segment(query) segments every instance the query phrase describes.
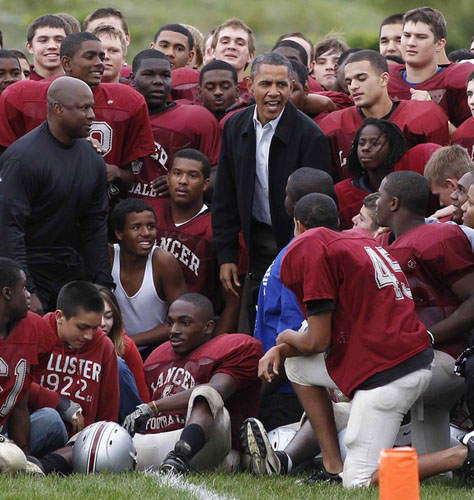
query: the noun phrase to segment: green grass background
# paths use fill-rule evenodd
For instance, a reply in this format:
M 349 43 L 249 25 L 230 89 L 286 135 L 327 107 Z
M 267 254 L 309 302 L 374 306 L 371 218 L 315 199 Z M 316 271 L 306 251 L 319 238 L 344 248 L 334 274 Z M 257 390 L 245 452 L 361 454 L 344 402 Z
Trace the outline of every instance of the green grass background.
M 162 487 L 155 476 L 136 473 L 130 473 L 121 475 L 101 474 L 88 476 L 76 475 L 65 478 L 54 476 L 42 478 L 19 476 L 0 476 L 0 500 L 194 500 L 196 497 L 185 492 Z M 339 486 L 331 485 L 311 485 L 295 486 L 295 477 L 271 477 L 255 478 L 247 474 L 206 474 L 189 476 L 187 480 L 196 484 L 200 484 L 228 498 L 233 497 L 238 500 L 375 500 L 379 498 L 377 488 L 346 490 Z M 421 500 L 473 500 L 474 490 L 466 487 L 461 487 L 457 480 L 439 480 L 422 484 L 420 494 Z

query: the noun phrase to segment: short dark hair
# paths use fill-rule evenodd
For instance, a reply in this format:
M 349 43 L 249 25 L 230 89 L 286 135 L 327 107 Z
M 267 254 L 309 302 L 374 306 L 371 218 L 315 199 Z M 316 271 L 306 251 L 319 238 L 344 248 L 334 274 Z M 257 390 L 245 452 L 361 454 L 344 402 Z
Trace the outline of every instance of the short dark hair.
M 326 195 L 319 193 L 312 193 L 304 196 L 296 203 L 294 215 L 295 219 L 299 221 L 308 229 L 319 227 L 325 227 L 333 230 L 337 230 L 339 226 L 339 221 L 338 212 L 336 204 L 332 198 Z
M 104 310 L 104 302 L 97 288 L 92 283 L 85 281 L 73 281 L 63 286 L 59 292 L 56 305 L 57 309 L 61 310 L 66 318 L 67 319 L 77 315 L 81 311 L 102 314 Z
M 17 49 L 9 49 L 19 60 L 22 59 L 26 60 L 28 63 L 29 65 L 29 61 L 28 58 L 25 53 Z
M 187 37 L 189 47 L 189 51 L 193 50 L 194 46 L 194 39 L 192 34 L 187 28 L 180 24 L 173 23 L 171 24 L 167 24 L 161 27 L 156 33 L 154 37 L 154 42 L 155 44 L 159 36 L 163 31 L 167 31 L 176 32 L 181 34 Z
M 300 62 L 295 60 L 290 60 L 290 62 L 293 68 L 295 76 L 298 80 L 303 86 L 307 83 L 309 77 L 309 73 L 306 66 Z
M 358 144 L 362 131 L 368 126 L 372 125 L 378 128 L 381 134 L 387 138 L 389 147 L 389 151 L 385 160 L 381 167 L 382 168 L 390 171 L 406 152 L 408 148 L 407 142 L 405 137 L 397 125 L 387 120 L 375 118 L 366 118 L 358 130 L 352 143 L 348 158 L 348 162 L 347 167 L 350 173 L 354 176 L 361 174 L 363 169 L 358 157 Z
M 372 50 L 361 50 L 352 54 L 347 58 L 346 63 L 347 64 L 355 62 L 368 61 L 373 69 L 379 74 L 389 71 L 388 64 L 386 58 L 376 51 Z
M 450 52 L 447 57 L 448 57 L 449 61 L 454 62 L 458 62 L 464 60 L 469 60 L 474 59 L 474 53 L 472 52 L 468 49 L 459 49 Z
M 379 31 L 379 39 L 381 32 L 381 28 L 386 25 L 399 25 L 397 24 L 403 25 L 403 21 L 404 15 L 403 13 L 396 13 L 398 14 L 393 14 L 385 18 L 381 23 Z
M 350 48 L 341 53 L 338 60 L 338 66 L 340 67 L 350 55 L 354 54 L 354 53 L 362 51 L 363 49 L 356 47 L 352 48 Z
M 18 282 L 20 278 L 20 272 L 23 270 L 19 263 L 9 258 L 0 257 L 0 289 L 7 287 L 14 287 Z
M 306 51 L 302 45 L 292 40 L 286 40 L 286 39 L 276 43 L 272 49 L 272 52 L 276 50 L 277 48 L 282 47 L 289 47 L 294 49 L 299 53 L 301 60 L 301 61 L 306 67 L 308 64 L 308 55 Z
M 4 49 L 0 49 L 0 59 L 15 59 L 18 63 L 21 69 L 20 63 L 18 58 L 14 52 L 10 50 Z
M 384 188 L 392 197 L 398 198 L 400 206 L 406 209 L 415 215 L 424 216 L 430 195 L 430 190 L 426 179 L 421 175 L 415 172 L 409 171 L 398 171 L 391 173 L 385 177 Z
M 403 21 L 404 26 L 408 22 L 416 23 L 421 22 L 428 25 L 433 33 L 435 42 L 447 38 L 447 28 L 446 21 L 442 13 L 439 11 L 430 7 L 425 6 L 407 11 L 404 16 Z
M 123 231 L 127 215 L 134 212 L 139 213 L 146 211 L 152 212 L 156 220 L 156 217 L 152 207 L 145 200 L 138 198 L 128 198 L 121 201 L 114 207 L 110 216 L 110 222 L 112 230 Z
M 314 58 L 314 44 L 312 40 L 307 36 L 300 32 L 288 32 L 278 37 L 276 43 L 289 38 L 300 38 L 308 43 L 310 47 L 310 54 L 309 56 L 311 60 L 311 63 Z
M 150 59 L 160 59 L 164 60 L 169 61 L 167 56 L 158 50 L 152 49 L 146 49 L 139 52 L 134 58 L 132 64 L 132 71 L 135 75 L 137 73 L 140 67 L 143 60 Z
M 63 29 L 66 36 L 71 35 L 71 29 L 69 24 L 57 15 L 50 14 L 46 14 L 38 17 L 32 21 L 27 30 L 27 41 L 30 45 L 36 33 L 37 29 L 45 27 L 56 28 Z
M 228 71 L 232 74 L 232 78 L 235 84 L 239 83 L 238 82 L 238 76 L 236 71 L 234 67 L 228 63 L 224 61 L 220 60 L 215 60 L 207 64 L 202 68 L 200 72 L 199 83 L 201 86 L 203 79 L 206 72 L 214 70 L 223 70 Z
M 71 30 L 71 33 L 76 33 L 81 31 L 81 25 L 79 21 L 73 16 L 69 14 L 65 13 L 57 13 L 53 14 L 61 18 L 67 24 L 68 24 Z
M 94 41 L 101 42 L 99 38 L 90 32 L 82 31 L 82 32 L 70 34 L 62 41 L 60 49 L 60 57 L 66 57 L 73 58 L 77 51 L 80 50 L 84 42 L 89 41 Z
M 315 61 L 320 55 L 330 51 L 338 52 L 342 53 L 349 48 L 345 42 L 338 38 L 330 37 L 331 38 L 326 38 L 315 44 L 314 49 L 314 57 Z
M 290 193 L 291 198 L 293 202 L 297 202 L 301 198 L 306 195 L 312 193 L 318 193 L 327 195 L 337 202 L 337 199 L 334 188 L 334 182 L 331 176 L 326 172 L 315 168 L 305 167 L 301 167 L 293 172 L 289 177 L 287 183 L 287 188 Z
M 205 317 L 207 322 L 214 319 L 214 308 L 211 301 L 205 296 L 199 293 L 185 293 L 176 299 L 175 301 L 181 301 L 186 302 L 193 305 L 201 311 Z
M 96 10 L 90 14 L 85 18 L 84 23 L 85 29 L 87 29 L 89 23 L 97 19 L 109 17 L 115 17 L 120 19 L 121 21 L 123 31 L 128 35 L 129 31 L 128 24 L 122 12 L 114 8 L 110 7 L 100 8 Z
M 170 161 L 170 171 L 176 158 L 180 158 L 193 160 L 201 163 L 202 168 L 202 172 L 204 179 L 210 178 L 211 170 L 211 164 L 209 159 L 206 155 L 199 151 L 195 149 L 191 148 L 186 148 L 176 152 L 172 157 Z
M 404 60 L 399 56 L 398 56 L 390 54 L 389 55 L 385 55 L 386 60 L 388 61 L 392 61 L 398 64 L 404 64 Z
M 261 64 L 276 66 L 283 66 L 287 67 L 288 71 L 289 77 L 292 81 L 294 78 L 294 72 L 293 67 L 288 59 L 282 55 L 278 53 L 274 52 L 266 52 L 256 57 L 253 61 L 251 66 L 250 77 L 253 80 L 258 71 Z
M 470 73 L 467 79 L 466 85 L 472 80 L 474 79 L 474 71 Z
M 4 47 L 3 46 L 3 34 L 1 30 L 0 31 L 0 48 Z

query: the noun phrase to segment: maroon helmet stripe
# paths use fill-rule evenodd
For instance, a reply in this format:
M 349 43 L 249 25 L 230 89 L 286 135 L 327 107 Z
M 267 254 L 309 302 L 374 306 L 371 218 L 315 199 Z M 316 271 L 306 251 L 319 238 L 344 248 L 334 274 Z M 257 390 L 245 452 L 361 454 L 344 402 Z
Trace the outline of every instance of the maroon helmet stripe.
M 92 443 L 88 462 L 87 467 L 87 472 L 94 472 L 94 467 L 96 456 L 97 447 L 101 437 L 102 433 L 108 422 L 103 421 L 97 429 Z

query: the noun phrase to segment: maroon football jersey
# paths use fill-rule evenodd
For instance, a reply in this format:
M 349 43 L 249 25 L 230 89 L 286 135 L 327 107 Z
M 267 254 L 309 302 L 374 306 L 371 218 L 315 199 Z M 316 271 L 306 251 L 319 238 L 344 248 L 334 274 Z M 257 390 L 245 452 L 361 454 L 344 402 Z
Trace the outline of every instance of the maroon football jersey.
M 398 126 L 407 140 L 409 148 L 421 143 L 430 142 L 444 145 L 449 144 L 448 119 L 443 110 L 432 102 L 412 101 L 401 101 L 387 119 Z M 328 137 L 330 148 L 332 165 L 341 180 L 350 177 L 347 167 L 347 158 L 353 141 L 358 130 L 365 120 L 356 107 L 350 107 L 345 109 L 331 113 L 319 123 L 321 129 Z
M 157 245 L 173 254 L 182 269 L 188 291 L 203 294 L 214 302 L 218 285 L 216 271 L 217 262 L 212 243 L 212 235 L 211 214 L 209 208 L 189 221 L 177 227 L 173 220 L 171 210 L 171 202 L 169 198 L 164 203 L 163 211 L 157 215 Z
M 324 228 L 315 228 L 307 231 L 293 240 L 283 258 L 280 273 L 283 284 L 295 293 L 303 313 L 306 317 L 306 302 L 328 298 L 334 302 L 330 348 L 326 361 L 328 372 L 341 391 L 351 398 L 357 387 L 374 374 L 389 369 L 412 357 L 429 346 L 429 339 L 424 326 L 416 317 L 414 304 L 407 281 L 398 263 L 371 238 L 355 231 L 340 233 Z
M 460 145 L 465 148 L 468 152 L 472 160 L 474 160 L 474 117 L 471 116 L 460 125 L 451 137 L 451 143 Z
M 209 158 L 213 166 L 218 160 L 220 145 L 220 132 L 219 125 L 214 115 L 205 108 L 201 106 L 186 105 L 177 103 L 170 103 L 164 111 L 150 117 L 155 141 L 155 150 L 151 155 L 144 159 L 141 166 L 134 171 L 134 184 L 129 193 L 137 197 L 145 198 L 153 207 L 158 214 L 162 209 L 162 201 L 151 187 L 151 181 L 168 172 L 170 160 L 177 151 L 187 148 L 193 148 L 199 150 Z
M 405 70 L 405 65 L 394 65 L 390 66 L 390 78 L 388 86 L 388 90 L 390 95 L 393 100 L 408 100 L 411 98 L 410 89 L 423 90 L 428 91 L 433 101 L 441 106 L 449 117 L 449 120 L 456 126 L 458 126 L 471 115 L 467 102 L 466 85 L 468 75 L 472 72 L 472 68 L 470 64 L 465 64 L 453 63 L 443 68 L 434 75 L 423 82 L 416 84 L 411 84 L 405 81 L 402 74 Z
M 359 213 L 361 206 L 362 208 L 364 197 L 371 193 L 365 191 L 354 185 L 352 179 L 344 179 L 343 181 L 336 183 L 334 187 L 338 200 L 339 214 L 341 226 L 341 229 L 350 229 L 353 225 L 352 218 Z
M 147 107 L 143 96 L 130 87 L 120 84 L 100 84 L 92 89 L 95 103 L 94 107 L 95 117 L 91 132 L 92 136 L 97 139 L 105 150 L 104 159 L 109 164 L 123 166 L 139 158 L 148 156 L 154 152 L 154 144 Z M 6 95 L 3 91 L 0 101 L 0 145 L 7 147 L 19 138 L 45 121 L 47 114 L 47 106 L 46 102 L 47 92 L 52 79 L 37 82 L 31 81 L 17 82 Z
M 224 403 L 230 415 L 232 430 L 233 448 L 240 448 L 239 432 L 242 421 L 249 417 L 255 417 L 258 413 L 260 397 L 260 382 L 257 376 L 258 361 L 263 355 L 263 348 L 259 341 L 247 335 L 241 334 L 225 334 L 216 337 L 203 344 L 187 355 L 182 357 L 175 354 L 169 341 L 155 349 L 144 363 L 145 378 L 152 392 L 152 400 L 159 400 L 209 382 L 215 374 L 222 373 L 231 376 L 236 385 L 236 390 Z M 146 433 L 159 433 L 184 428 L 186 414 L 185 410 L 158 413 L 147 422 Z
M 201 98 L 199 92 L 199 88 L 200 70 L 186 67 L 178 68 L 172 71 L 172 88 L 171 92 L 172 100 L 184 99 L 193 104 L 201 104 Z
M 409 282 L 414 298 L 417 316 L 428 329 L 433 325 L 450 315 L 461 303 L 451 290 L 451 286 L 459 279 L 474 272 L 474 257 L 469 243 L 464 233 L 457 225 L 438 223 L 433 223 L 420 226 L 410 230 L 397 238 L 393 243 L 389 244 L 391 233 L 385 233 L 378 238 L 380 242 L 400 264 Z M 445 343 L 436 345 L 436 348 L 445 352 L 456 358 L 465 347 L 469 332 L 467 331 Z
M 30 391 L 30 405 L 37 408 L 45 406 L 56 408 L 60 395 L 77 403 L 82 407 L 85 426 L 100 420 L 117 421 L 119 405 L 119 393 L 117 359 L 113 343 L 100 328 L 95 333 L 92 340 L 87 342 L 81 350 L 74 350 L 57 337 L 57 325 L 54 313 L 50 313 L 45 316 L 45 320 L 56 334 L 56 341 L 50 355 L 42 360 L 32 371 L 35 382 Z M 68 427 L 69 435 L 73 430 Z
M 16 322 L 6 339 L 0 339 L 0 427 L 7 421 L 15 405 L 22 400 L 24 396 L 30 389 L 33 379 L 30 373 L 31 368 L 46 359 L 52 350 L 57 337 L 44 320 L 39 316 L 29 311 L 25 318 Z
M 308 76 L 308 89 L 310 92 L 314 92 L 319 93 L 324 91 L 324 89 L 320 84 L 320 83 L 315 80 L 312 76 Z

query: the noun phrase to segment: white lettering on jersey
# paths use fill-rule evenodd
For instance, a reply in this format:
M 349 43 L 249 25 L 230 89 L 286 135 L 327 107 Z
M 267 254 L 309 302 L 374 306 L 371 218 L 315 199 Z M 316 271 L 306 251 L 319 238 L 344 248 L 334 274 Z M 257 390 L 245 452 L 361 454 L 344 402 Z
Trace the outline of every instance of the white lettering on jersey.
M 154 188 L 152 188 L 150 184 L 144 183 L 144 184 L 137 182 L 139 183 L 136 183 L 130 188 L 129 193 L 130 193 L 138 195 L 145 197 L 156 197 L 157 193 Z
M 195 380 L 192 374 L 184 368 L 170 367 L 165 374 L 164 372 L 160 372 L 156 381 L 157 382 L 152 382 L 151 387 L 153 394 L 158 389 L 164 386 L 166 386 L 162 391 L 161 398 L 164 398 L 170 395 L 173 391 L 173 387 L 180 387 L 184 390 L 192 388 L 196 385 Z
M 150 155 L 151 157 L 157 161 L 166 169 L 166 164 L 168 159 L 168 155 L 164 149 L 159 143 L 155 141 L 154 143 L 155 145 L 155 153 Z
M 347 157 L 344 157 L 343 155 L 343 151 L 341 150 L 339 150 L 339 159 L 341 167 L 341 168 L 345 168 L 347 163 Z
M 4 403 L 0 408 L 0 416 L 5 417 L 10 413 L 17 401 L 18 396 L 23 388 L 27 370 L 27 363 L 26 359 L 20 359 L 17 363 L 14 370 L 15 381 L 13 386 Z M 8 365 L 3 358 L 0 358 L 0 376 L 9 376 L 9 369 Z M 0 385 L 0 392 L 3 392 L 3 389 Z
M 76 357 L 60 354 L 52 353 L 48 361 L 47 370 L 52 372 L 73 375 L 80 375 L 84 378 L 99 383 L 102 365 L 91 360 L 79 359 Z
M 172 238 L 166 238 L 162 237 L 160 241 L 160 247 L 165 250 L 170 252 L 175 258 L 181 262 L 193 272 L 197 277 L 199 272 L 200 260 L 187 246 L 183 244 L 179 241 Z
M 105 151 L 102 155 L 105 156 L 112 150 L 113 140 L 113 130 L 107 122 L 103 121 L 93 121 L 91 127 L 90 136 L 95 139 L 99 142 L 101 146 Z

